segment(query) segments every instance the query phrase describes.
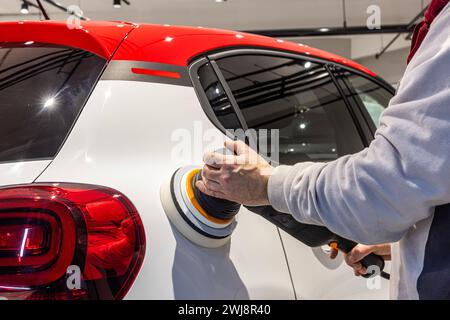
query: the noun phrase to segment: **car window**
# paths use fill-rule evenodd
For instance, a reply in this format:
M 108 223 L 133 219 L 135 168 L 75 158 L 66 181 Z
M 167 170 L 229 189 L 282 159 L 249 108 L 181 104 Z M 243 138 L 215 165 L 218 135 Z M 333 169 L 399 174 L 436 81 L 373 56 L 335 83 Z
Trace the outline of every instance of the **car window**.
M 325 68 L 320 64 L 300 59 L 259 55 L 243 55 L 227 57 L 217 60 L 218 65 L 232 91 L 246 121 L 249 128 L 260 129 L 278 129 L 280 137 L 280 162 L 284 164 L 291 164 L 303 161 L 328 161 L 333 160 L 343 155 L 360 151 L 364 147 L 355 125 L 345 103 Z
M 216 75 L 210 63 L 206 63 L 198 69 L 198 78 L 205 94 L 215 115 L 222 126 L 226 129 L 238 129 L 242 127 L 227 96 L 224 89 Z
M 367 111 L 376 127 L 379 127 L 380 118 L 382 113 L 388 105 L 393 96 L 391 92 L 372 81 L 366 78 L 351 72 L 345 72 L 346 78 L 350 84 L 354 92 L 361 101 L 363 105 Z
M 98 78 L 106 62 L 105 60 L 91 53 L 76 49 L 49 45 L 31 44 L 25 45 L 0 43 L 0 162 L 6 162 L 48 158 L 53 158 L 64 141 Z

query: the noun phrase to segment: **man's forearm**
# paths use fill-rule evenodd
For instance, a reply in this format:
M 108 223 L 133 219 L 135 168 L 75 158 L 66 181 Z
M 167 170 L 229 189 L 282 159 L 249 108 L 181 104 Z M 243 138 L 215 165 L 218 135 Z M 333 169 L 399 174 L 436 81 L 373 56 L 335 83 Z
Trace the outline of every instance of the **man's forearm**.
M 438 140 L 430 141 L 426 131 L 422 134 L 417 130 L 418 124 L 405 122 L 405 128 L 381 130 L 370 147 L 357 154 L 343 157 L 329 163 L 302 163 L 292 167 L 282 166 L 275 170 L 268 183 L 268 194 L 270 202 L 277 210 L 290 213 L 300 222 L 325 225 L 336 233 L 361 243 L 370 244 L 398 241 L 412 225 L 432 214 L 435 206 L 450 202 L 450 189 L 447 184 L 450 167 L 448 161 L 444 163 L 441 159 L 449 159 L 448 148 L 442 150 L 442 145 L 448 144 L 448 138 L 444 133 L 444 128 L 432 128 L 441 133 Z M 401 128 L 402 118 L 387 121 L 398 121 Z M 390 141 L 383 135 L 384 131 L 390 136 Z M 397 111 L 393 109 L 390 113 L 395 115 Z M 447 93 L 450 103 L 450 89 Z M 441 167 L 435 167 L 440 161 Z
M 431 28 L 418 55 L 410 63 L 396 95 L 382 116 L 380 127 L 375 135 L 375 139 L 368 148 L 357 154 L 343 157 L 326 164 L 299 164 L 293 167 L 282 167 L 275 170 L 268 184 L 268 194 L 271 204 L 279 210 L 292 213 L 295 218 L 306 223 L 323 224 L 340 235 L 362 243 L 371 244 L 397 241 L 415 223 L 433 214 L 435 206 L 450 203 L 450 50 L 448 32 L 442 32 L 450 27 L 450 15 L 447 10 Z

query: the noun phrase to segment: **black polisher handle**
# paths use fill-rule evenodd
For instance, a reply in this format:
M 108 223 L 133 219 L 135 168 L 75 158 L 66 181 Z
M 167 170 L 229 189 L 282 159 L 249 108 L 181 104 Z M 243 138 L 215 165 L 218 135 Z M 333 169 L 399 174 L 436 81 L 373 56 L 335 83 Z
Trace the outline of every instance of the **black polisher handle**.
M 244 206 L 250 211 L 259 215 L 306 245 L 310 247 L 319 247 L 323 245 L 329 245 L 335 242 L 340 250 L 346 253 L 350 252 L 357 244 L 356 242 L 340 237 L 325 227 L 321 226 L 305 224 L 299 222 L 292 217 L 292 215 L 279 212 L 270 206 L 252 207 Z M 376 255 L 372 253 L 364 258 L 361 262 L 366 269 L 370 266 L 374 265 L 379 267 L 381 272 L 380 276 L 386 279 L 389 279 L 389 274 L 383 271 L 384 267 L 384 259 L 380 256 Z M 374 273 L 363 275 L 367 278 L 371 277 Z
M 367 269 L 371 266 L 377 267 L 380 273 L 380 276 L 384 278 L 389 280 L 390 275 L 382 270 L 384 270 L 385 263 L 384 259 L 380 256 L 372 253 L 365 257 L 360 261 L 363 266 Z M 357 244 L 357 243 L 351 240 L 346 239 L 336 235 L 336 239 L 335 239 L 338 249 L 345 253 L 349 253 Z M 374 269 L 371 273 L 367 273 L 362 277 L 368 278 L 372 277 L 376 271 Z

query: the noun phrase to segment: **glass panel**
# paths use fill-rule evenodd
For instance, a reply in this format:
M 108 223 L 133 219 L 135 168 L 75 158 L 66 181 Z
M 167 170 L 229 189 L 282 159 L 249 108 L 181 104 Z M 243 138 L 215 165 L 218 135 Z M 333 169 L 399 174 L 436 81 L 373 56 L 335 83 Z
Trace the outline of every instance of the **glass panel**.
M 280 137 L 280 163 L 291 164 L 303 161 L 328 161 L 333 160 L 342 155 L 357 152 L 364 148 L 352 119 L 343 100 L 327 72 L 322 65 L 303 60 L 280 57 L 257 55 L 245 55 L 224 58 L 217 61 L 219 66 L 227 81 L 250 128 L 259 129 L 279 129 Z
M 25 160 L 54 157 L 70 130 L 99 76 L 106 61 L 93 54 L 77 49 L 36 44 L 29 46 L 0 43 L 0 162 Z

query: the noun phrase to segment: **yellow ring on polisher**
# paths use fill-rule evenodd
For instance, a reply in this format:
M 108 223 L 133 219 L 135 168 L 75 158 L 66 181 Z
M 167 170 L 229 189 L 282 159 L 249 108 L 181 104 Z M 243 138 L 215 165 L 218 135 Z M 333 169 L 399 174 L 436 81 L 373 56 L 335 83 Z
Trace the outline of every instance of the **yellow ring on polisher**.
M 201 169 L 195 169 L 188 173 L 186 180 L 186 187 L 187 195 L 189 199 L 195 208 L 207 219 L 212 222 L 219 224 L 228 224 L 232 219 L 232 218 L 227 220 L 219 219 L 209 215 L 200 205 L 195 197 L 193 188 L 192 183 L 193 179 L 195 176 L 200 170 Z

